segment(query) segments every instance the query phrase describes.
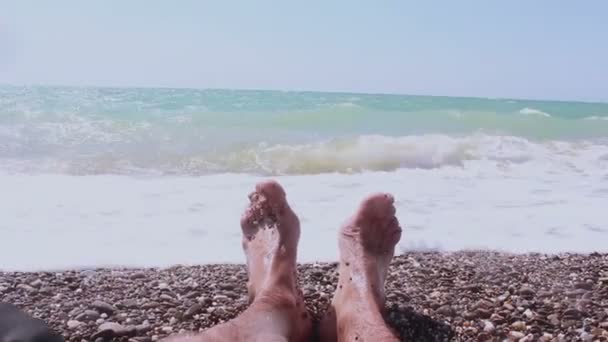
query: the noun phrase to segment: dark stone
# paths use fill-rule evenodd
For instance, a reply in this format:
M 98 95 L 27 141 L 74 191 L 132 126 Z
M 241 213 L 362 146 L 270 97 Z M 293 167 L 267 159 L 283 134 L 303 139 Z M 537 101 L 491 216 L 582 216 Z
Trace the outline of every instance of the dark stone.
M 109 338 L 129 336 L 133 336 L 137 333 L 136 327 L 132 326 L 124 326 L 118 323 L 111 322 L 107 322 L 100 325 L 97 332 L 91 338 L 96 339 L 100 337 L 105 338 Z
M 533 289 L 527 286 L 523 286 L 518 292 L 521 296 L 525 298 L 530 299 L 534 297 L 536 293 Z
M 113 315 L 113 313 L 117 310 L 113 306 L 109 304 L 102 301 L 96 300 L 98 301 L 94 301 L 91 305 L 91 307 L 101 313 L 105 313 L 109 316 Z
M 40 342 L 63 342 L 65 339 L 49 328 L 47 324 L 43 321 L 32 317 L 11 304 L 7 303 L 0 303 L 0 341 Z
M 203 308 L 202 304 L 198 303 L 196 303 L 187 309 L 183 316 L 184 318 L 188 319 L 201 312 L 202 308 Z
M 77 315 L 75 319 L 82 322 L 93 321 L 97 320 L 100 316 L 100 315 L 97 311 L 93 310 L 85 310 L 84 312 L 78 315 Z

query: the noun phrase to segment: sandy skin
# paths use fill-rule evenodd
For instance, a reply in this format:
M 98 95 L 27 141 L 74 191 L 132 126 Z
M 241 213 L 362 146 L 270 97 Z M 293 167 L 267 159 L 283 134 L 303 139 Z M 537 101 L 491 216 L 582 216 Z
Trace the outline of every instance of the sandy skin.
M 302 295 L 297 285 L 296 263 L 297 249 L 300 233 L 299 220 L 286 201 L 286 194 L 280 185 L 272 180 L 258 184 L 254 192 L 248 196 L 251 202 L 240 220 L 243 234 L 242 243 L 247 260 L 247 266 L 249 277 L 248 290 L 251 303 L 250 307 L 238 317 L 226 323 L 212 328 L 201 334 L 170 337 L 167 341 L 288 341 L 301 342 L 308 341 L 312 332 L 312 321 L 304 306 Z
M 321 324 L 321 340 L 325 342 L 334 341 L 400 341 L 390 329 L 384 321 L 385 300 L 384 285 L 389 264 L 394 254 L 394 249 L 401 236 L 401 229 L 395 215 L 394 198 L 388 194 L 375 194 L 365 199 L 355 214 L 344 224 L 339 234 L 340 263 L 339 268 L 339 282 L 331 306 Z
M 304 306 L 302 295 L 297 283 L 296 259 L 300 230 L 299 219 L 287 203 L 285 190 L 273 180 L 257 184 L 255 191 L 249 196 L 250 204 L 241 218 L 242 244 L 247 260 L 247 268 L 249 277 L 248 290 L 251 303 L 250 307 L 238 317 L 228 322 L 209 329 L 201 334 L 170 337 L 164 341 L 289 341 L 300 342 L 309 341 L 313 335 L 311 318 Z M 340 230 L 339 245 L 341 256 L 339 285 L 334 296 L 330 310 L 320 326 L 321 341 L 399 341 L 385 323 L 383 316 L 385 296 L 384 283 L 388 267 L 394 253 L 394 248 L 401 236 L 401 229 L 396 218 L 392 195 L 376 194 L 365 199 L 357 211 Z

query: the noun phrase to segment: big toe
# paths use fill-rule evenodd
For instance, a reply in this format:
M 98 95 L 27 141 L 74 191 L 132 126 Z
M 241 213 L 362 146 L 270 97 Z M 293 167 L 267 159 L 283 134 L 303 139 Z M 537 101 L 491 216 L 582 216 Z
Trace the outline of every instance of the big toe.
M 385 219 L 391 217 L 395 215 L 396 210 L 394 206 L 394 198 L 391 194 L 385 193 L 376 193 L 365 198 L 361 204 L 360 209 L 358 214 L 358 218 L 364 220 L 370 220 Z
M 250 204 L 241 217 L 241 226 L 247 235 L 254 233 L 261 224 L 276 224 L 284 218 L 286 211 L 289 207 L 286 200 L 286 195 L 281 185 L 275 181 L 271 180 L 258 183 L 255 188 L 255 191 L 249 194 Z
M 257 184 L 255 189 L 257 193 L 261 195 L 269 201 L 278 204 L 281 202 L 285 202 L 286 194 L 284 190 L 281 185 L 277 182 L 273 180 L 267 180 L 269 181 L 264 181 Z
M 382 253 L 390 251 L 398 242 L 401 238 L 402 231 L 397 218 L 395 217 L 396 210 L 394 206 L 394 199 L 392 195 L 384 193 L 379 193 L 367 197 L 362 203 L 357 218 L 361 231 L 361 238 L 364 246 L 374 252 Z

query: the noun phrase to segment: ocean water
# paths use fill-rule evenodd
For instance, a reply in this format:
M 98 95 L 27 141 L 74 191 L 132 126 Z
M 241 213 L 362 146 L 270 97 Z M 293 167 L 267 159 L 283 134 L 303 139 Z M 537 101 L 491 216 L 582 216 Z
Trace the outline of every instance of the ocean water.
M 332 260 L 337 257 L 336 231 L 366 194 L 379 191 L 393 192 L 404 234 L 398 250 L 427 250 L 492 249 L 513 252 L 608 252 L 608 104 L 467 98 L 301 92 L 167 89 L 36 87 L 1 86 L 0 97 L 0 269 L 19 270 L 101 266 L 151 266 L 244 261 L 240 245 L 239 218 L 255 182 L 272 177 L 284 184 L 290 201 L 302 220 L 302 235 L 299 254 L 300 261 Z

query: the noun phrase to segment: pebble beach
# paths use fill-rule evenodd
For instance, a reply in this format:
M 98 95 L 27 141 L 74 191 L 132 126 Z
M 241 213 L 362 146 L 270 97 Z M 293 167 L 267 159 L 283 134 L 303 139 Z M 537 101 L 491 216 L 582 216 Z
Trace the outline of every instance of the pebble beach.
M 387 305 L 387 320 L 404 341 L 608 341 L 608 254 L 510 254 L 478 251 L 452 253 L 412 252 L 395 257 L 391 265 L 386 285 Z M 116 341 L 149 342 L 180 332 L 200 331 L 233 318 L 245 309 L 248 303 L 246 288 L 247 274 L 244 265 L 206 265 L 135 269 L 94 269 L 53 272 L 0 272 L 0 300 L 14 304 L 33 316 L 44 320 L 69 341 L 89 342 Z M 300 283 L 308 309 L 316 321 L 324 315 L 335 289 L 338 275 L 336 263 L 311 263 L 299 265 Z

